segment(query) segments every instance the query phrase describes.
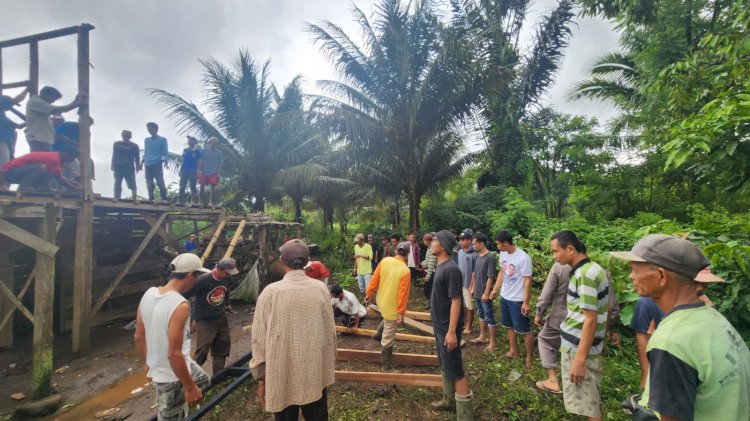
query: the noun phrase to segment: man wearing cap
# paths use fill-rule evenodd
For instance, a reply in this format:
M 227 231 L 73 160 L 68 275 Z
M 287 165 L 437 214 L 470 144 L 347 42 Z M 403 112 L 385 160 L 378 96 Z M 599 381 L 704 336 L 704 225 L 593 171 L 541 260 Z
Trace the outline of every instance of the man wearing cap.
M 138 308 L 134 338 L 136 349 L 146 362 L 148 374 L 156 391 L 158 420 L 181 420 L 187 416 L 188 406 L 195 406 L 202 398 L 202 390 L 210 386 L 210 377 L 190 356 L 190 333 L 189 329 L 190 305 L 182 294 L 192 289 L 199 276 L 210 271 L 202 267 L 201 260 L 195 255 L 186 253 L 178 256 L 171 262 L 171 272 L 167 284 L 162 287 L 152 287 L 143 295 Z
M 458 266 L 462 274 L 462 283 L 463 301 L 465 309 L 465 322 L 463 334 L 468 334 L 472 333 L 475 308 L 475 302 L 469 290 L 471 285 L 472 277 L 474 271 L 477 254 L 473 248 L 472 241 L 473 231 L 467 228 L 458 236 L 460 248 L 456 254 Z
M 565 230 L 554 233 L 549 244 L 557 264 L 570 266 L 567 302 L 567 313 L 560 327 L 561 345 L 562 388 L 565 408 L 568 412 L 586 417 L 590 420 L 602 420 L 600 389 L 602 366 L 601 352 L 604 346 L 609 299 L 610 283 L 606 271 L 599 265 L 588 258 L 586 254 L 586 247 L 573 232 Z
M 54 114 L 60 114 L 74 109 L 80 106 L 84 102 L 84 97 L 79 95 L 69 104 L 61 106 L 51 105 L 63 97 L 60 91 L 53 87 L 45 86 L 39 91 L 39 95 L 31 95 L 26 105 L 26 122 L 27 126 L 25 130 L 26 138 L 31 152 L 43 151 L 46 152 L 52 151 L 52 147 L 55 141 L 55 129 L 52 122 L 51 116 Z
M 361 293 L 365 293 L 368 287 L 373 271 L 371 263 L 373 256 L 372 248 L 365 240 L 364 234 L 360 233 L 357 233 L 354 238 L 355 243 L 354 250 L 354 266 L 353 273 L 357 278 L 358 286 Z
M 433 238 L 433 233 L 425 233 L 423 236 L 423 243 L 426 247 L 425 258 L 421 263 L 421 267 L 425 270 L 424 285 L 424 294 L 428 301 L 429 302 L 431 296 L 432 286 L 431 279 L 435 271 L 437 258 L 431 251 L 431 245 Z
M 410 291 L 411 281 L 410 271 L 406 264 L 410 251 L 410 243 L 401 241 L 396 247 L 396 257 L 385 257 L 377 267 L 367 288 L 364 303 L 366 308 L 371 302 L 373 296 L 377 291 L 377 301 L 383 320 L 380 325 L 376 337 L 380 337 L 382 349 L 382 372 L 394 372 L 392 363 L 393 347 L 397 325 L 402 324 Z
M 321 281 L 328 286 L 329 276 L 330 278 L 330 272 L 324 264 L 320 261 L 310 261 L 304 270 L 306 275 L 310 277 Z
M 280 260 L 284 268 L 285 274 L 282 280 L 268 285 L 258 297 L 252 328 L 252 359 L 249 364 L 252 374 L 258 382 L 258 397 L 265 410 L 274 413 L 277 420 L 297 420 L 301 411 L 306 420 L 328 420 L 327 389 L 335 380 L 336 334 L 330 294 L 324 283 L 305 275 L 303 270 L 309 259 L 309 250 L 307 245 L 299 239 L 291 239 L 280 248 Z
M 699 299 L 694 283 L 700 272 L 709 265 L 709 261 L 697 246 L 683 238 L 661 234 L 650 234 L 637 242 L 630 252 L 611 252 L 612 256 L 629 261 L 631 269 L 630 277 L 639 295 L 651 297 L 666 315 L 649 340 L 647 350 L 650 366 L 646 387 L 633 416 L 642 416 L 641 411 L 653 411 L 663 420 L 747 420 L 750 416 L 750 351 L 739 334 L 723 315 Z
M 463 308 L 462 275 L 460 270 L 450 256 L 455 239 L 454 234 L 444 230 L 436 234 L 431 244 L 432 253 L 436 255 L 438 263 L 434 275 L 430 311 L 435 333 L 438 359 L 440 364 L 443 381 L 444 396 L 442 400 L 430 403 L 432 407 L 439 410 L 448 410 L 455 406 L 458 420 L 474 420 L 474 414 L 472 402 L 473 398 L 464 369 L 460 344 L 464 320 Z
M 231 337 L 226 313 L 231 311 L 228 292 L 231 285 L 231 276 L 240 273 L 237 269 L 235 260 L 231 258 L 222 258 L 211 272 L 201 276 L 193 288 L 184 296 L 195 299 L 192 317 L 193 322 L 192 329 L 197 335 L 197 345 L 195 353 L 195 362 L 202 366 L 207 359 L 210 350 L 212 358 L 212 372 L 214 376 L 223 369 L 231 348 Z

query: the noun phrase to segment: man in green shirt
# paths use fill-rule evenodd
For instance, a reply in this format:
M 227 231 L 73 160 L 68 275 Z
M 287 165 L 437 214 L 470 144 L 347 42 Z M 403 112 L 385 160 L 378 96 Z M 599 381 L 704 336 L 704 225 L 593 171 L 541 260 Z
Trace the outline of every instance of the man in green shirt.
M 373 256 L 373 251 L 371 245 L 365 242 L 364 234 L 360 233 L 355 235 L 354 257 L 354 265 L 353 274 L 357 277 L 358 285 L 360 292 L 364 294 L 366 292 L 373 270 L 371 264 Z
M 710 262 L 698 247 L 683 238 L 661 234 L 650 234 L 637 242 L 630 252 L 612 252 L 612 256 L 629 261 L 634 288 L 642 296 L 651 297 L 666 315 L 652 335 L 646 348 L 650 367 L 645 389 L 636 411 L 652 411 L 662 420 L 748 420 L 750 416 L 750 351 L 737 331 L 719 312 L 703 303 L 696 295 L 694 281 L 700 271 L 708 266 Z

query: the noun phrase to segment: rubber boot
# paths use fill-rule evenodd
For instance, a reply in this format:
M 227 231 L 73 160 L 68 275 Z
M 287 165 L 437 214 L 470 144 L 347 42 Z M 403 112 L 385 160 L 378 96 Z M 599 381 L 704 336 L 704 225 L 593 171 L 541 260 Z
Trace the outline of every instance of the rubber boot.
M 212 372 L 214 377 L 219 371 L 220 371 L 224 369 L 226 361 L 226 357 L 220 357 L 212 356 Z
M 393 345 L 382 348 L 382 362 L 381 371 L 389 373 L 398 373 L 399 371 L 394 369 L 392 361 L 393 357 Z
M 382 339 L 382 336 L 384 328 L 384 321 L 381 321 L 381 322 L 378 327 L 374 336 L 373 337 L 374 340 L 379 341 Z
M 443 397 L 441 400 L 432 402 L 431 403 L 432 408 L 437 410 L 444 411 L 454 410 L 456 406 L 455 393 L 455 386 L 454 382 L 450 380 L 446 377 L 445 373 L 442 373 L 443 391 Z
M 456 405 L 457 421 L 474 421 L 473 393 L 470 391 L 468 395 L 461 395 L 455 394 Z

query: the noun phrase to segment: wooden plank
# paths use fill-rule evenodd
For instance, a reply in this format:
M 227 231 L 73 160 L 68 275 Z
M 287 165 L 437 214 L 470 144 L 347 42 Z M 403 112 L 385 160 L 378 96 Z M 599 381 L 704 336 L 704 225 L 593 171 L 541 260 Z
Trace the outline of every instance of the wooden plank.
M 393 353 L 393 362 L 400 365 L 421 366 L 439 366 L 437 355 L 400 353 Z M 337 360 L 342 361 L 356 361 L 374 363 L 381 363 L 382 353 L 377 351 L 369 351 L 350 349 L 337 349 Z
M 13 293 L 6 285 L 6 281 L 0 280 L 0 290 L 6 298 L 7 301 L 11 304 L 25 316 L 33 323 L 34 321 L 34 317 L 30 311 L 26 307 Z
M 90 93 L 90 79 L 89 75 L 90 67 L 89 32 L 93 27 L 82 25 L 78 27 L 77 42 L 77 72 L 78 92 L 83 98 L 83 102 L 78 106 L 79 144 L 80 182 L 84 188 L 82 192 L 82 196 L 83 200 L 93 200 L 91 155 L 90 130 L 91 121 L 89 109 Z
M 231 257 L 233 253 L 237 243 L 241 237 L 245 226 L 247 221 L 243 219 L 239 224 L 235 232 L 227 250 L 224 255 L 224 258 Z
M 56 244 L 46 241 L 38 236 L 31 233 L 4 219 L 0 218 L 0 233 L 14 240 L 48 256 L 54 256 L 59 248 Z
M 437 343 L 434 337 L 429 337 L 417 335 L 406 334 L 396 333 L 394 338 L 397 340 L 417 342 L 431 344 Z M 340 326 L 336 326 L 336 331 L 340 333 L 348 333 L 363 336 L 375 337 L 376 332 L 375 330 L 364 329 L 360 329 L 352 330 L 346 327 Z
M 147 214 L 142 214 L 143 218 L 150 227 L 158 226 L 157 234 L 168 243 L 173 247 L 176 252 L 180 253 L 184 252 L 184 248 L 177 242 L 173 235 L 169 234 L 161 225 L 157 225 L 157 220 L 149 215 Z
M 3 315 L 3 319 L 0 323 L 0 348 L 8 347 L 13 345 L 14 335 L 14 331 L 12 321 L 12 317 L 16 307 L 12 301 L 4 298 L 4 293 L 0 298 L 0 315 Z M 14 265 L 9 253 L 0 253 L 0 283 L 2 283 L 4 288 L 12 292 L 14 289 Z M 11 323 L 7 329 L 3 328 L 9 319 Z M 8 320 L 5 319 L 7 315 Z
M 156 223 L 147 234 L 136 251 L 133 253 L 123 269 L 113 281 L 101 297 L 97 301 L 92 310 L 92 314 L 96 314 L 112 293 L 114 291 L 133 265 L 138 259 L 148 244 L 155 235 L 167 215 L 166 213 L 160 215 Z
M 415 320 L 428 321 L 432 322 L 431 315 L 431 314 L 427 312 L 422 312 L 410 311 L 406 310 L 405 316 Z
M 30 95 L 38 95 L 39 87 L 39 63 L 38 40 L 33 41 L 29 42 L 29 57 L 30 61 L 29 68 L 29 91 Z
M 424 333 L 434 336 L 434 331 L 433 327 L 420 322 L 413 319 L 409 317 L 405 316 L 404 319 L 404 323 L 408 326 L 412 327 Z M 374 304 L 370 304 L 368 307 L 368 310 L 372 310 L 380 314 L 380 310 L 378 306 Z
M 16 205 L 9 203 L 0 204 L 0 218 L 39 218 L 45 216 L 45 209 L 43 206 L 35 205 L 18 204 Z
M 417 386 L 442 388 L 442 376 L 434 374 L 398 373 L 369 372 L 353 371 L 345 371 L 335 370 L 335 381 L 339 383 L 345 382 L 354 383 L 381 384 L 386 384 L 408 386 Z
M 0 48 L 4 48 L 29 43 L 33 41 L 41 41 L 76 34 L 78 31 L 79 26 L 74 26 L 65 28 L 28 36 L 7 40 L 0 42 Z M 81 26 L 86 26 L 92 29 L 95 28 L 89 24 L 84 24 Z
M 31 389 L 33 398 L 38 400 L 49 396 L 52 391 L 51 382 L 53 370 L 53 325 L 55 284 L 54 286 L 55 266 L 55 257 L 41 252 L 36 252 L 36 276 L 34 294 L 34 313 L 32 367 L 32 384 Z M 57 209 L 48 204 L 47 209 L 47 215 L 39 224 L 40 235 L 47 241 L 54 243 L 56 232 L 56 225 Z
M 91 350 L 91 306 L 93 295 L 93 233 L 94 229 L 93 222 L 94 207 L 91 201 L 83 201 L 77 212 L 76 223 L 74 268 L 73 301 L 74 305 L 73 312 L 72 345 L 72 353 L 79 358 L 89 354 Z
M 226 223 L 226 221 L 222 220 L 217 228 L 214 233 L 201 258 L 201 261 L 205 263 L 205 261 L 210 254 L 213 248 L 214 247 L 219 236 L 223 230 Z

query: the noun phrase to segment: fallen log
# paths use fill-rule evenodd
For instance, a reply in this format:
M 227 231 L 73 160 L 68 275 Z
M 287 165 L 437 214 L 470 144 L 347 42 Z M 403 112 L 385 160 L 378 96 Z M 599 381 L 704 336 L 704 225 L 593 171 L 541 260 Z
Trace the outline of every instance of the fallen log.
M 336 382 L 366 383 L 373 384 L 385 384 L 409 386 L 418 386 L 442 388 L 442 379 L 441 375 L 429 374 L 401 373 L 367 372 L 349 371 L 337 371 L 335 373 Z
M 394 339 L 399 340 L 417 342 L 431 344 L 435 344 L 435 338 L 417 335 L 406 334 L 396 333 Z M 363 336 L 375 337 L 376 332 L 375 330 L 363 329 L 359 329 L 353 330 L 349 328 L 341 326 L 336 326 L 336 331 L 339 333 L 348 333 Z
M 400 365 L 421 366 L 439 366 L 437 355 L 400 353 L 393 353 L 393 363 Z M 349 349 L 337 349 L 337 360 L 342 361 L 354 361 L 374 363 L 381 363 L 382 353 L 377 351 L 368 351 Z

